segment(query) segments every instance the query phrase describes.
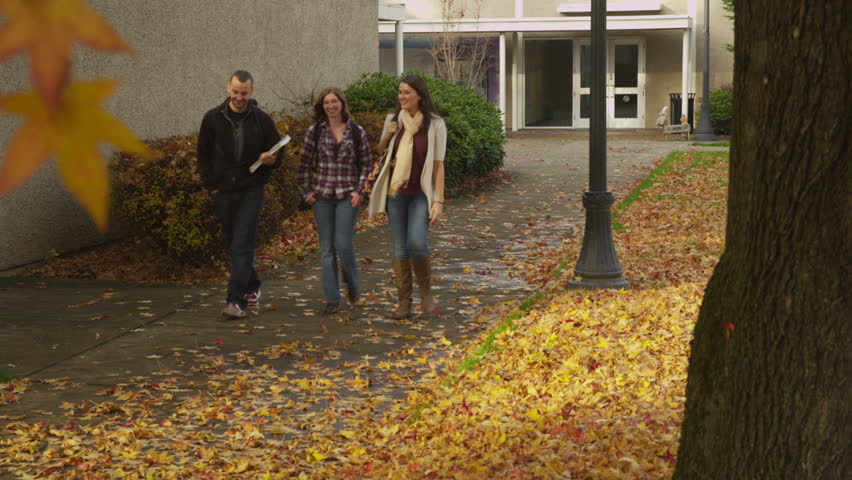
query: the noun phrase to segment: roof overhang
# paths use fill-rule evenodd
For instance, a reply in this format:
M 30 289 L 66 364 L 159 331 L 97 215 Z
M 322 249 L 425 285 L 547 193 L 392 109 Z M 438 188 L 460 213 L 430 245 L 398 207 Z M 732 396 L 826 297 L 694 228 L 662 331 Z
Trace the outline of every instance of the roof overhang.
M 446 22 L 442 20 L 407 20 L 402 24 L 405 32 L 411 34 L 444 32 L 449 22 L 451 31 L 461 33 L 539 32 L 591 31 L 591 17 L 582 17 L 507 18 L 479 19 L 459 19 Z M 683 30 L 691 28 L 691 21 L 689 15 L 632 15 L 628 16 L 607 16 L 607 30 L 621 31 L 626 30 Z M 379 34 L 393 34 L 395 30 L 395 23 L 379 22 Z
M 378 6 L 378 19 L 381 21 L 404 21 L 406 18 L 405 4 L 380 4 Z
M 662 8 L 662 2 L 658 0 L 610 0 L 606 2 L 606 8 L 608 12 L 637 12 L 644 11 L 646 12 L 655 11 L 659 12 Z M 558 5 L 557 11 L 564 14 L 591 13 L 591 2 L 587 3 L 564 3 Z

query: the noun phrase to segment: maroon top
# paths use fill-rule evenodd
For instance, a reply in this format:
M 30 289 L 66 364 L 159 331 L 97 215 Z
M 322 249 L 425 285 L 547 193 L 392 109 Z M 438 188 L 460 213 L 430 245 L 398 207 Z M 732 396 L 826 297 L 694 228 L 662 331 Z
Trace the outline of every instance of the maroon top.
M 426 129 L 420 129 L 414 136 L 414 140 L 411 169 L 410 176 L 407 184 L 405 184 L 398 190 L 398 194 L 405 195 L 415 195 L 422 192 L 420 181 L 425 162 L 428 149 L 428 135 Z M 394 146 L 394 153 L 397 153 L 404 131 L 404 126 L 399 131 Z M 390 173 L 392 178 L 393 170 Z

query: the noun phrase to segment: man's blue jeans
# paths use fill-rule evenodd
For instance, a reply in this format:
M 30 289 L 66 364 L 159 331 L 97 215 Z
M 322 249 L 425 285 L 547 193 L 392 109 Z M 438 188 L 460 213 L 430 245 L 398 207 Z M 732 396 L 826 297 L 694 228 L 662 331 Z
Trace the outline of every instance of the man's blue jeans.
M 328 303 L 340 303 L 340 298 L 337 261 L 339 256 L 344 281 L 350 289 L 358 289 L 356 260 L 354 246 L 355 228 L 358 216 L 359 208 L 351 206 L 351 196 L 338 200 L 330 200 L 318 199 L 312 207 L 319 235 L 322 285 L 325 298 Z
M 242 191 L 222 192 L 214 194 L 217 213 L 222 223 L 223 237 L 231 258 L 231 273 L 228 287 L 227 302 L 239 304 L 244 310 L 247 306 L 246 295 L 257 291 L 260 287 L 261 283 L 254 266 L 254 252 L 256 247 L 257 231 L 260 211 L 263 203 L 264 190 L 262 186 Z
M 388 196 L 386 208 L 389 222 L 392 230 L 393 256 L 394 260 L 400 260 L 412 258 L 417 259 L 426 259 L 429 255 L 428 243 L 429 215 L 428 199 L 423 192 L 416 195 L 399 195 L 395 197 Z

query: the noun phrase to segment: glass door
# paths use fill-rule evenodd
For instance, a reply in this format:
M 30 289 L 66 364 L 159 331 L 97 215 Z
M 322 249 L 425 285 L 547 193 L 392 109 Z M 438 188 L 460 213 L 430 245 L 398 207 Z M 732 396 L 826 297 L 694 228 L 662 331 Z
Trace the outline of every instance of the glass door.
M 644 72 L 645 56 L 643 40 L 634 38 L 617 38 L 609 40 L 607 52 L 606 98 L 607 124 L 609 128 L 644 128 Z M 582 39 L 575 42 L 574 81 L 574 127 L 589 128 L 590 109 L 591 57 L 590 39 Z
M 575 42 L 574 69 L 574 96 L 573 94 L 574 115 L 573 126 L 579 128 L 589 128 L 590 109 L 591 105 L 590 99 L 591 69 L 591 47 L 589 39 L 582 39 Z
M 612 39 L 609 45 L 607 87 L 608 100 L 607 104 L 609 127 L 614 128 L 644 128 L 644 51 L 642 42 L 635 39 Z

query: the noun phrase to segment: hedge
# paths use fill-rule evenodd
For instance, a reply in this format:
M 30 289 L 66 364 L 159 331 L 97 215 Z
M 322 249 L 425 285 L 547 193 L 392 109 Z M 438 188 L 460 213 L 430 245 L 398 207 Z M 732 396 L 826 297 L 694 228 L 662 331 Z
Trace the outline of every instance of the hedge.
M 111 165 L 114 175 L 114 209 L 135 235 L 147 235 L 154 239 L 164 253 L 182 262 L 202 264 L 221 258 L 224 252 L 221 230 L 212 199 L 202 185 L 197 170 L 196 148 L 198 135 L 184 135 L 149 141 L 148 146 L 158 154 L 152 160 L 120 153 Z M 296 164 L 294 155 L 285 154 L 282 166 L 274 171 L 265 189 L 265 201 L 261 214 L 258 230 L 259 242 L 268 241 L 278 233 L 282 222 L 294 211 L 298 201 L 295 185 Z
M 710 91 L 711 113 L 711 123 L 714 133 L 726 135 L 731 133 L 732 128 L 734 95 L 732 87 L 725 87 Z

